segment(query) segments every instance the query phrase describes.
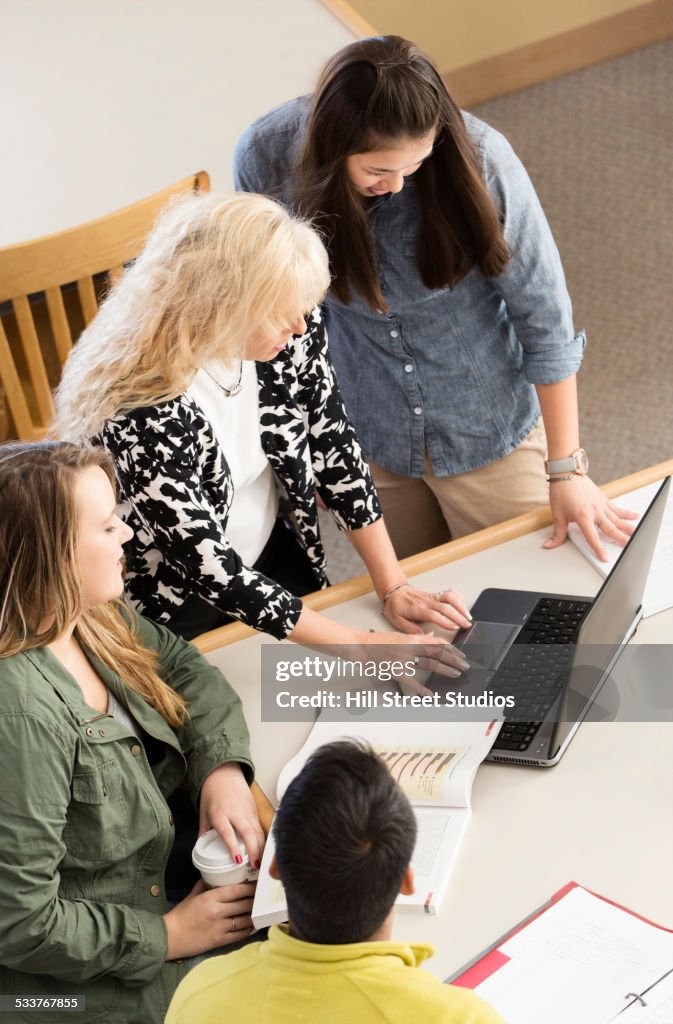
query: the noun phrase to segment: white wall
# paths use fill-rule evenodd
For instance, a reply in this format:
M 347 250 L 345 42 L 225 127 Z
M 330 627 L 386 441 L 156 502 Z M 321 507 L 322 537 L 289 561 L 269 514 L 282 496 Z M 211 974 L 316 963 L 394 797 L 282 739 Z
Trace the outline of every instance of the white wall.
M 3 156 L 0 162 L 0 245 L 10 244 L 68 227 L 125 205 L 201 168 L 210 172 L 214 189 L 231 187 L 231 157 L 236 139 L 250 121 L 281 101 L 311 89 L 322 65 L 332 53 L 355 37 L 316 0 L 89 0 L 0 0 L 0 100 Z

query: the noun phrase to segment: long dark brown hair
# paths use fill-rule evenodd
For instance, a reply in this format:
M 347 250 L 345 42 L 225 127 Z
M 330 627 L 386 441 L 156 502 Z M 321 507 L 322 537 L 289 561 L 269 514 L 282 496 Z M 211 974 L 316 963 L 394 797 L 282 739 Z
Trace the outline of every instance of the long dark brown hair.
M 57 442 L 15 443 L 0 445 L 0 658 L 48 645 L 59 637 L 75 622 L 75 634 L 86 648 L 120 676 L 123 681 L 150 704 L 174 727 L 187 720 L 186 701 L 160 678 L 157 654 L 144 647 L 118 601 L 109 601 L 92 608 L 84 608 L 78 558 L 78 519 L 73 490 L 78 473 L 94 465 L 103 469 L 115 489 L 115 475 L 111 457 L 102 449 Z
M 344 47 L 329 61 L 318 82 L 297 167 L 296 202 L 299 211 L 321 229 L 329 249 L 333 293 L 346 304 L 355 290 L 375 311 L 388 308 L 381 290 L 365 204 L 347 177 L 346 159 L 349 155 L 383 149 L 402 139 L 416 140 L 436 131 L 434 151 L 415 173 L 420 210 L 418 261 L 420 276 L 428 289 L 454 286 L 475 266 L 487 277 L 501 274 L 510 256 L 496 208 L 481 174 L 477 157 L 460 112 L 429 57 L 416 45 L 397 36 L 367 38 Z

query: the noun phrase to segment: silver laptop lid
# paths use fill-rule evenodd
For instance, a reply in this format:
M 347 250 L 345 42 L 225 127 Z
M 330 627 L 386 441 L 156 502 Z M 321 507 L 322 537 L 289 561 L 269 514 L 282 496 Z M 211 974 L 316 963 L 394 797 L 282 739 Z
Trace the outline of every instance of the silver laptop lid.
M 664 480 L 652 501 L 638 523 L 633 534 L 597 594 L 579 632 L 568 683 L 564 689 L 556 716 L 556 725 L 550 746 L 551 757 L 555 759 L 578 721 L 582 721 L 621 648 L 631 636 L 641 616 L 641 607 L 650 567 L 669 493 L 671 481 L 670 476 Z

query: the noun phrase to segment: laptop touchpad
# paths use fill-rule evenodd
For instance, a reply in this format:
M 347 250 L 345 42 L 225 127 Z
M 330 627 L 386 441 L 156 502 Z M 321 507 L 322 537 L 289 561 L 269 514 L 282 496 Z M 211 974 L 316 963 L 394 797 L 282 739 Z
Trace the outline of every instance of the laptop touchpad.
M 470 664 L 492 671 L 497 668 L 520 630 L 520 626 L 504 623 L 500 623 L 477 620 L 468 629 L 462 630 L 457 634 L 453 642 L 464 654 Z

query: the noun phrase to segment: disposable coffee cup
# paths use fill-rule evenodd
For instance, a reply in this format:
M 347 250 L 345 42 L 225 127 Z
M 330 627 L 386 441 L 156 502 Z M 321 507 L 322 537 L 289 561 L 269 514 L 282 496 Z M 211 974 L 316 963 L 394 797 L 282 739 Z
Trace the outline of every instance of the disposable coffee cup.
M 200 873 L 205 883 L 210 887 L 216 887 L 256 880 L 258 872 L 251 867 L 248 855 L 241 843 L 240 838 L 236 832 L 236 840 L 239 846 L 242 863 L 236 863 L 228 848 L 215 829 L 211 829 L 199 837 L 193 849 L 192 856 L 192 862 Z

